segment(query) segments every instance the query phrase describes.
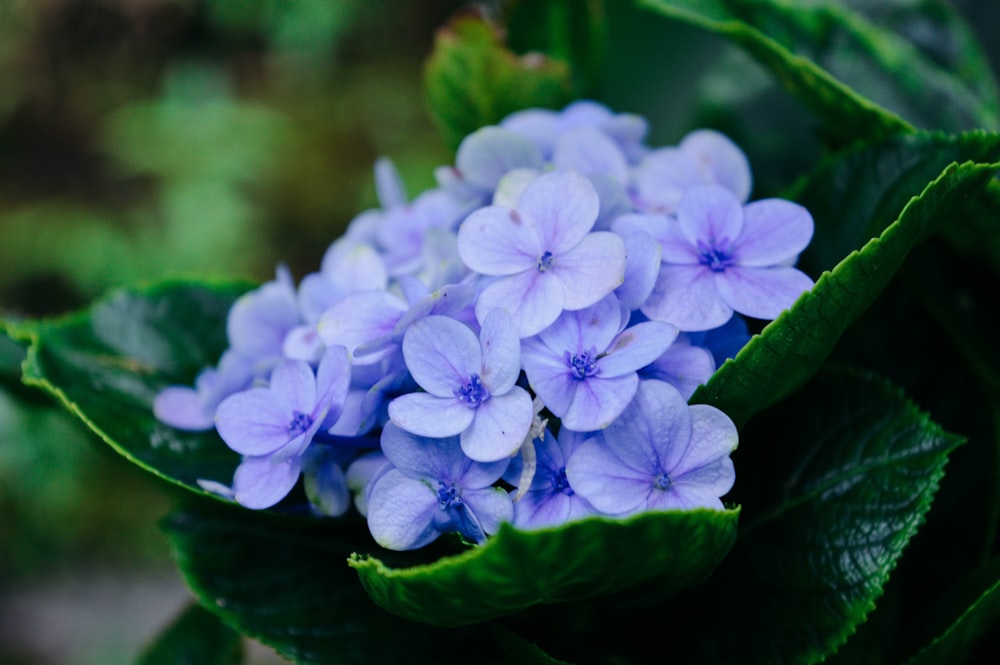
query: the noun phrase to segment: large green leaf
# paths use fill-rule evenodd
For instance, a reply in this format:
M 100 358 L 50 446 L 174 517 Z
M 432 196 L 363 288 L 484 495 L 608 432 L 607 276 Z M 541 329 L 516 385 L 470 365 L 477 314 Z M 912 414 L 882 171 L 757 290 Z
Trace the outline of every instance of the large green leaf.
M 219 621 L 219 619 L 200 606 L 193 604 L 186 609 L 158 638 L 144 650 L 137 661 L 137 665 L 238 665 L 242 659 L 242 642 L 239 634 Z
M 819 367 L 847 328 L 872 302 L 903 262 L 913 247 L 943 224 L 952 221 L 952 212 L 984 186 L 1000 166 L 996 164 L 967 164 L 951 164 L 917 196 L 909 201 L 892 224 L 859 251 L 853 252 L 831 270 L 821 275 L 813 288 L 751 340 L 733 360 L 727 361 L 693 397 L 693 401 L 711 404 L 723 410 L 739 425 L 764 408 L 781 400 L 805 383 Z
M 593 518 L 556 528 L 528 533 L 506 525 L 485 545 L 425 566 L 392 569 L 374 557 L 353 555 L 349 563 L 356 568 L 367 591 L 381 607 L 410 619 L 440 626 L 465 625 L 517 612 L 532 606 L 606 596 L 638 587 L 653 587 L 658 600 L 703 581 L 725 555 L 735 540 L 738 508 L 722 512 L 709 510 L 647 513 L 625 520 Z
M 911 123 L 930 129 L 960 130 L 978 127 L 995 128 L 1000 124 L 1000 99 L 992 72 L 971 34 L 954 11 L 928 6 L 894 12 L 884 2 L 880 11 L 866 6 L 873 19 L 840 3 L 775 0 L 640 0 L 640 4 L 671 18 L 680 19 L 733 41 L 774 74 L 781 84 L 815 112 L 828 135 L 843 141 L 878 138 L 907 131 Z M 925 34 L 930 29 L 937 37 L 936 50 L 929 44 L 917 45 L 913 33 L 913 20 L 919 20 Z M 957 45 L 946 53 L 948 42 Z M 897 35 L 887 25 L 902 31 Z
M 450 144 L 456 147 L 465 136 L 484 126 L 494 124 L 510 113 L 528 107 L 557 108 L 570 101 L 572 84 L 569 67 L 566 62 L 535 53 L 520 58 L 503 44 L 499 27 L 474 13 L 462 13 L 437 32 L 434 51 L 426 63 L 425 84 L 430 107 Z
M 974 69 L 966 67 L 962 74 L 972 79 L 960 78 L 949 62 L 941 63 L 920 50 L 909 35 L 897 34 L 886 28 L 883 12 L 875 12 L 878 23 L 871 21 L 860 11 L 853 11 L 841 2 L 795 2 L 788 0 L 725 0 L 735 15 L 797 54 L 807 57 L 861 95 L 874 101 L 920 127 L 953 131 L 978 127 L 995 128 L 1000 124 L 1000 105 L 991 71 L 983 65 Z M 945 16 L 926 13 L 924 24 L 933 29 L 945 20 Z M 972 34 L 965 34 L 966 49 L 976 44 Z M 936 29 L 939 35 L 946 32 L 942 29 Z
M 477 629 L 447 631 L 405 621 L 378 609 L 368 598 L 353 571 L 345 564 L 349 554 L 360 549 L 376 549 L 361 520 L 320 520 L 265 513 L 200 500 L 163 522 L 180 568 L 190 588 L 204 606 L 234 628 L 269 645 L 297 663 L 350 664 L 421 662 L 458 663 L 469 662 L 469 653 L 484 655 L 475 661 L 492 662 L 484 646 L 474 644 L 485 635 Z
M 691 614 L 690 636 L 700 644 L 705 656 L 692 662 L 727 662 L 817 663 L 836 650 L 870 614 L 889 577 L 929 509 L 951 451 L 962 440 L 943 431 L 890 384 L 867 375 L 832 371 L 822 373 L 794 398 L 765 414 L 745 432 L 746 443 L 740 451 L 757 454 L 737 461 L 741 471 L 740 492 L 747 521 L 733 550 L 695 600 L 704 610 Z
M 31 341 L 23 371 L 24 381 L 49 391 L 117 451 L 136 464 L 165 479 L 203 494 L 196 480 L 207 479 L 229 483 L 240 457 L 227 448 L 215 432 L 184 432 L 162 425 L 152 414 L 152 401 L 160 389 L 171 384 L 191 385 L 199 369 L 214 364 L 226 346 L 225 319 L 231 303 L 249 287 L 244 283 L 193 284 L 184 282 L 169 282 L 144 289 L 118 291 L 84 311 L 55 320 L 7 325 L 13 336 Z
M 664 16 L 686 22 L 728 39 L 740 46 L 765 67 L 772 71 L 784 87 L 813 111 L 821 122 L 826 133 L 842 142 L 848 142 L 859 139 L 874 140 L 913 130 L 912 126 L 902 118 L 862 96 L 815 63 L 749 23 L 741 20 L 726 0 L 638 0 L 639 4 Z

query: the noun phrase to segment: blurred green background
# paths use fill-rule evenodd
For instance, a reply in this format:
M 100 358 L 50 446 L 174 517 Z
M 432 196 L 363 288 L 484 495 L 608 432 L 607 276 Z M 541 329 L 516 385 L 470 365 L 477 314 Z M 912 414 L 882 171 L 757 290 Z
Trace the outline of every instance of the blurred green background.
M 371 165 L 382 154 L 395 160 L 412 196 L 433 184 L 433 167 L 452 162 L 452 153 L 431 118 L 422 88 L 422 67 L 433 47 L 434 32 L 466 3 L 441 0 L 0 0 L 0 320 L 59 314 L 84 305 L 116 285 L 174 276 L 225 276 L 267 280 L 280 260 L 299 278 L 318 267 L 323 251 L 355 214 L 375 204 Z M 189 600 L 156 522 L 174 503 L 173 490 L 119 458 L 44 396 L 19 384 L 20 346 L 0 334 L 0 663 L 126 664 Z M 781 192 L 813 161 L 820 148 L 808 116 L 744 55 L 713 37 L 641 12 L 625 2 L 585 0 L 486 2 L 485 8 L 509 29 L 510 44 L 520 52 L 543 47 L 555 52 L 583 15 L 593 29 L 574 92 L 650 118 L 653 145 L 672 143 L 695 126 L 713 126 L 727 132 L 767 169 L 756 171 L 755 197 Z M 955 2 L 981 31 L 1000 24 L 1000 2 Z M 264 648 L 253 648 L 250 662 L 282 662 Z M 1000 48 L 984 35 L 996 68 L 1000 71 Z

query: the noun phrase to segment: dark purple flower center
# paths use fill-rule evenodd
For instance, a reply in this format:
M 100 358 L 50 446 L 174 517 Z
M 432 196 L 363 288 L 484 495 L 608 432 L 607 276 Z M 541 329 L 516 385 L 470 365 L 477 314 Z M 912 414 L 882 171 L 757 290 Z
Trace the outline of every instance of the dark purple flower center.
M 571 371 L 570 374 L 575 379 L 581 380 L 598 373 L 597 360 L 598 360 L 595 347 L 589 350 L 581 353 L 571 355 L 569 351 L 565 351 L 564 358 Z
M 305 432 L 311 427 L 314 421 L 311 415 L 297 411 L 293 411 L 293 417 L 288 426 L 288 433 L 296 436 Z
M 545 251 L 541 256 L 538 261 L 537 267 L 540 272 L 544 272 L 552 267 L 553 263 L 553 254 L 549 251 Z
M 668 490 L 672 485 L 672 481 L 670 477 L 667 472 L 663 472 L 655 479 L 654 484 L 655 489 L 659 490 L 664 491 Z
M 446 510 L 454 506 L 461 506 L 463 503 L 458 489 L 454 484 L 448 485 L 443 481 L 439 481 L 437 493 L 440 510 Z
M 728 237 L 724 237 L 717 241 L 713 240 L 711 244 L 707 244 L 700 240 L 698 242 L 699 262 L 707 267 L 714 272 L 721 272 L 734 263 L 734 260 L 731 255 L 732 249 L 732 244 Z
M 476 408 L 486 401 L 490 398 L 490 393 L 488 389 L 482 385 L 481 380 L 478 374 L 472 374 L 467 383 L 454 391 L 455 396 L 470 408 Z
M 574 495 L 574 490 L 570 486 L 567 477 L 565 467 L 562 467 L 552 475 L 552 484 L 554 492 L 560 492 L 567 495 Z

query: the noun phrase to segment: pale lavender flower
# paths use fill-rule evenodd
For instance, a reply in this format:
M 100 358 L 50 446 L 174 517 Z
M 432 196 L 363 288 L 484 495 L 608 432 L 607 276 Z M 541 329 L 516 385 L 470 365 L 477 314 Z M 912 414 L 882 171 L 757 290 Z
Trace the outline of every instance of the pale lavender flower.
M 546 159 L 551 159 L 556 152 L 560 138 L 566 134 L 580 128 L 595 128 L 613 140 L 631 164 L 637 161 L 648 151 L 643 142 L 648 132 L 648 122 L 639 115 L 625 113 L 615 114 L 602 104 L 589 100 L 580 100 L 570 104 L 560 111 L 541 109 L 527 109 L 513 113 L 502 120 L 501 127 L 529 138 L 537 145 Z
M 494 126 L 489 126 L 480 129 L 465 137 L 457 150 L 455 167 L 440 167 L 435 174 L 442 188 L 457 200 L 473 202 L 476 206 L 482 205 L 490 200 L 504 175 L 513 170 L 522 169 L 541 171 L 543 164 L 542 154 L 530 140 L 506 129 Z
M 687 335 L 682 333 L 678 336 L 667 350 L 651 364 L 639 371 L 640 379 L 655 379 L 668 383 L 678 390 L 685 400 L 689 400 L 699 386 L 707 382 L 717 368 L 711 351 L 701 346 L 693 345 Z
M 278 502 L 292 489 L 302 469 L 303 455 L 311 442 L 332 411 L 339 414 L 342 409 L 350 381 L 350 367 L 344 347 L 330 347 L 324 355 L 316 372 L 305 361 L 285 359 L 274 368 L 269 386 L 253 388 L 230 396 L 219 405 L 216 414 L 216 427 L 225 444 L 245 457 L 235 473 L 233 488 L 237 502 L 251 508 L 266 508 Z
M 724 509 L 721 499 L 733 486 L 735 478 L 734 467 L 729 455 L 737 447 L 738 435 L 734 424 L 722 411 L 707 405 L 689 406 L 677 390 L 662 381 L 642 381 L 633 401 L 618 420 L 606 429 L 581 444 L 569 459 L 566 469 L 567 477 L 574 489 L 597 509 L 608 514 L 625 516 L 645 511 L 701 508 Z
M 253 364 L 246 358 L 229 349 L 221 357 L 217 367 L 210 367 L 201 371 L 196 378 L 194 387 L 182 386 L 169 386 L 158 393 L 153 402 L 153 412 L 157 419 L 166 424 L 177 429 L 193 431 L 213 429 L 216 409 L 221 402 L 230 395 L 248 388 L 253 380 Z
M 639 384 L 638 370 L 661 356 L 677 335 L 677 329 L 672 325 L 653 321 L 645 322 L 626 328 L 628 314 L 613 295 L 609 295 L 593 306 L 575 312 L 564 312 L 554 324 L 536 336 L 523 342 L 522 363 L 530 385 L 552 414 L 561 419 L 563 427 L 582 432 L 598 430 L 605 427 L 621 414 L 631 400 Z
M 491 206 L 475 211 L 460 226 L 458 236 L 459 254 L 467 266 L 478 273 L 497 277 L 481 292 L 476 305 L 476 314 L 481 323 L 490 310 L 501 308 L 511 312 L 521 337 L 533 336 L 555 321 L 563 310 L 577 310 L 594 304 L 622 283 L 625 271 L 625 248 L 622 239 L 610 232 L 591 232 L 599 210 L 598 196 L 590 182 L 578 173 L 557 171 L 542 175 L 525 188 L 515 209 L 499 206 Z
M 695 187 L 716 184 L 726 188 L 741 202 L 747 201 L 752 184 L 749 164 L 742 150 L 726 136 L 713 130 L 702 129 L 693 131 L 684 137 L 678 146 L 661 148 L 648 153 L 635 171 L 635 200 L 637 209 L 648 212 L 673 213 L 686 192 Z
M 402 429 L 420 436 L 441 437 L 460 435 L 462 451 L 474 461 L 489 462 L 509 457 L 517 451 L 528 432 L 533 416 L 531 398 L 525 390 L 515 385 L 520 372 L 520 342 L 509 314 L 503 310 L 494 310 L 485 318 L 479 338 L 464 324 L 444 316 L 429 316 L 411 325 L 403 340 L 403 354 L 412 378 L 426 391 L 405 394 L 391 401 L 388 408 L 391 420 Z
M 761 200 L 742 206 L 729 190 L 717 185 L 691 189 L 679 203 L 676 220 L 669 220 L 657 236 L 662 248 L 662 263 L 656 285 L 641 310 L 648 318 L 670 322 L 684 331 L 701 331 L 723 326 L 735 312 L 758 319 L 773 319 L 813 285 L 812 279 L 790 265 L 811 240 L 814 222 L 805 207 L 780 199 Z
M 231 308 L 227 318 L 227 334 L 231 350 L 254 362 L 254 372 L 257 377 L 266 377 L 283 355 L 283 345 L 286 335 L 301 322 L 292 275 L 285 266 L 279 266 L 275 280 L 268 282 L 238 298 Z
M 440 534 L 456 532 L 466 541 L 479 544 L 484 543 L 488 535 L 496 532 L 502 522 L 510 521 L 513 510 L 510 496 L 503 489 L 492 486 L 502 475 L 510 460 L 504 459 L 489 463 L 474 462 L 462 453 L 458 437 L 426 438 L 413 435 L 390 423 L 384 428 L 382 436 L 382 450 L 392 466 L 375 472 L 367 496 L 367 518 L 370 531 L 378 544 L 389 549 L 406 550 L 419 548 L 435 540 Z

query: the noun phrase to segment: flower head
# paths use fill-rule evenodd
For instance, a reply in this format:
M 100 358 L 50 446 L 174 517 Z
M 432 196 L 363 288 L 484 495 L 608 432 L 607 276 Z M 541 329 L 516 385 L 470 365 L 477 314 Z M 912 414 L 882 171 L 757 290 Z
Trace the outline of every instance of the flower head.
M 426 438 L 413 435 L 390 423 L 382 431 L 382 449 L 391 466 L 376 473 L 367 493 L 368 526 L 376 542 L 385 547 L 398 550 L 416 549 L 430 543 L 443 533 L 456 532 L 469 542 L 481 543 L 499 528 L 501 522 L 510 521 L 513 509 L 508 492 L 492 486 L 501 476 L 509 463 L 508 459 L 490 463 L 476 463 L 463 454 L 457 437 Z
M 466 455 L 477 461 L 488 462 L 509 457 L 516 452 L 527 434 L 533 418 L 531 398 L 526 391 L 515 384 L 520 372 L 520 343 L 510 316 L 505 310 L 494 310 L 484 321 L 479 338 L 465 325 L 449 317 L 429 316 L 411 325 L 403 339 L 403 354 L 408 368 L 417 384 L 426 391 L 402 395 L 389 403 L 389 415 L 393 422 L 404 430 L 420 436 L 443 437 L 461 435 L 461 446 Z
M 633 401 L 618 420 L 609 427 L 581 444 L 569 459 L 566 469 L 567 477 L 575 490 L 600 511 L 615 515 L 627 515 L 649 510 L 708 508 L 723 509 L 721 498 L 732 486 L 735 478 L 733 464 L 729 455 L 739 442 L 735 425 L 724 413 L 713 407 L 705 405 L 688 406 L 676 389 L 661 381 L 650 380 L 642 382 Z
M 501 308 L 511 312 L 521 338 L 536 334 L 555 321 L 563 310 L 577 310 L 592 305 L 621 284 L 625 273 L 625 248 L 622 239 L 610 232 L 591 232 L 600 208 L 597 194 L 588 179 L 574 172 L 557 171 L 540 176 L 525 188 L 515 209 L 492 205 L 475 211 L 459 226 L 458 249 L 464 263 L 477 273 L 497 277 L 481 293 L 476 305 L 476 316 L 481 322 L 492 309 Z

